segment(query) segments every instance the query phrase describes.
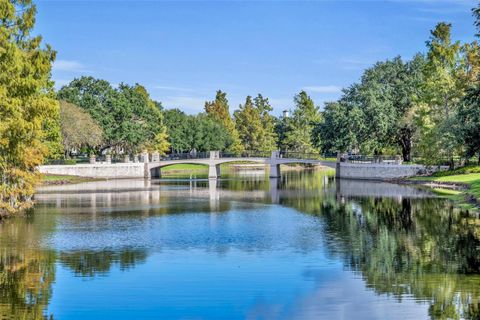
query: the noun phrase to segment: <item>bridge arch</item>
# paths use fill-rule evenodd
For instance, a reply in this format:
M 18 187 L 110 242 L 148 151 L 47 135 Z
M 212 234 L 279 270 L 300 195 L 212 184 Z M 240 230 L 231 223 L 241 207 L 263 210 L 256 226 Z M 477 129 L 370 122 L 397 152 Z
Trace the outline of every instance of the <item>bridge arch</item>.
M 225 163 L 242 162 L 257 163 L 271 166 L 270 167 L 270 177 L 280 177 L 280 165 L 285 164 L 295 164 L 293 163 L 303 164 L 322 165 L 331 167 L 331 166 L 335 167 L 335 163 L 331 163 L 318 160 L 301 159 L 285 158 L 281 158 L 276 155 L 269 158 L 265 157 L 220 157 L 219 152 L 211 152 L 209 158 L 179 159 L 165 160 L 153 162 L 145 162 L 145 176 L 149 178 L 157 178 L 161 176 L 161 168 L 176 164 L 190 164 L 205 165 L 209 167 L 209 178 L 218 178 L 221 174 L 220 169 L 220 165 Z

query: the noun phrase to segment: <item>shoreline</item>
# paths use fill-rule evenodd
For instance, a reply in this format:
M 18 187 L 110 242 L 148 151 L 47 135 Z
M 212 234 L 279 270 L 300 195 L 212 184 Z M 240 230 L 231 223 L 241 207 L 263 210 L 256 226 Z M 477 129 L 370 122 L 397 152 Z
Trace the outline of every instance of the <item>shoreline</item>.
M 422 176 L 416 176 L 416 177 L 401 179 L 395 179 L 390 181 L 392 182 L 405 185 L 415 185 L 427 188 L 433 192 L 450 199 L 455 202 L 461 206 L 467 206 L 466 209 L 473 209 L 480 212 L 480 199 L 474 195 L 468 192 L 472 186 L 467 183 L 458 182 L 436 181 L 426 179 L 424 180 L 421 179 Z

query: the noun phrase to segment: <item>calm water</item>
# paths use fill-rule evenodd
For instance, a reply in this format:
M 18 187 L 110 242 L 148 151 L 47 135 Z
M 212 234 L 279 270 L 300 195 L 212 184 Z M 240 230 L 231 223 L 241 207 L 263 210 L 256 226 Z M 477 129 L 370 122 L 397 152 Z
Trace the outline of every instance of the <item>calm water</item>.
M 37 205 L 28 217 L 12 219 L 0 225 L 0 319 L 184 319 L 440 319 L 457 318 L 480 319 L 480 220 L 453 207 L 451 203 L 416 188 L 382 183 L 334 180 L 319 171 L 286 173 L 281 179 L 266 179 L 262 176 L 233 177 L 213 183 L 206 180 L 187 181 L 179 179 L 152 181 L 125 180 L 45 187 L 36 195 Z

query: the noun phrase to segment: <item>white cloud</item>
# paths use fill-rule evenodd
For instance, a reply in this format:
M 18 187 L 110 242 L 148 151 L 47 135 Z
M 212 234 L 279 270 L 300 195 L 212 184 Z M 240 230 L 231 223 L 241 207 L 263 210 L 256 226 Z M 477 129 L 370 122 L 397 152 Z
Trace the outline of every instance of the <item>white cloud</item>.
M 53 65 L 53 70 L 56 71 L 72 72 L 77 73 L 85 73 L 92 72 L 86 68 L 83 64 L 78 61 L 72 60 L 56 60 Z
M 303 87 L 303 90 L 320 93 L 340 93 L 342 89 L 341 87 L 333 85 L 328 85 L 326 86 L 307 86 Z

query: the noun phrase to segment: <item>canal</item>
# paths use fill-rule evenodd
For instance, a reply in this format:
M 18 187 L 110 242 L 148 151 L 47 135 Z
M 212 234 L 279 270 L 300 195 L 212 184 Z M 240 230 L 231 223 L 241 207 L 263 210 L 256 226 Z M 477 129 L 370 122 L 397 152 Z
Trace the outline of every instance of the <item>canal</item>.
M 475 215 L 455 208 L 451 202 L 422 189 L 380 182 L 336 181 L 325 171 L 285 171 L 280 179 L 270 179 L 260 174 L 239 174 L 227 176 L 220 180 L 171 178 L 158 180 L 119 180 L 90 182 L 72 185 L 41 187 L 35 197 L 36 205 L 26 216 L 10 219 L 0 224 L 0 319 L 329 319 L 442 319 L 455 318 L 478 319 L 480 315 L 480 221 Z

